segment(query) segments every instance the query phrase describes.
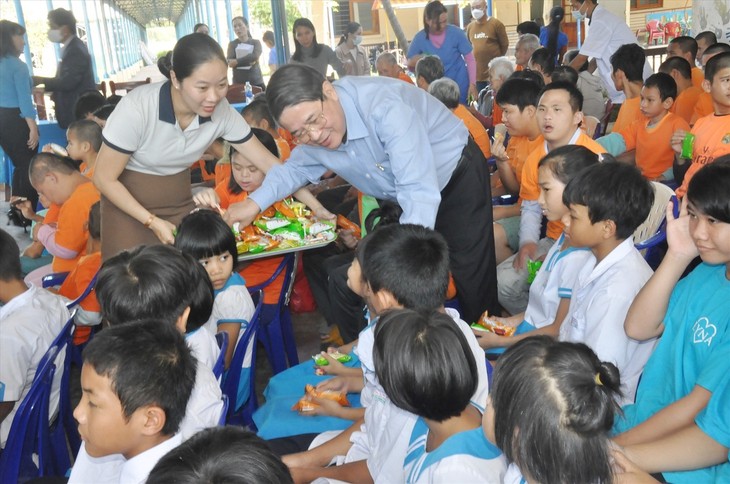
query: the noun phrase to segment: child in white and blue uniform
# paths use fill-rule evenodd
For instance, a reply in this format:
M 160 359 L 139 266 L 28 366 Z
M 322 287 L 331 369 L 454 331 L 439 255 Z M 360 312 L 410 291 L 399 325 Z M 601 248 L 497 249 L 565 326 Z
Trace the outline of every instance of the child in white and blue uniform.
M 481 412 L 469 402 L 478 384 L 476 362 L 466 338 L 449 315 L 436 311 L 427 313 L 408 310 L 396 310 L 382 316 L 376 328 L 373 354 L 377 379 L 394 406 L 419 417 L 412 429 L 408 449 L 403 465 L 407 482 L 501 482 L 507 463 L 500 451 L 486 439 L 481 426 Z
M 479 343 L 490 355 L 503 353 L 505 348 L 526 337 L 541 334 L 557 337 L 562 323 L 568 314 L 574 285 L 581 270 L 587 266 L 593 267 L 596 259 L 588 248 L 574 247 L 563 232 L 548 252 L 543 263 L 530 287 L 528 305 L 525 312 L 506 318 L 491 318 L 511 326 L 518 325 L 514 336 L 506 337 L 475 330 Z M 559 221 L 569 210 L 562 200 L 563 190 L 570 181 L 585 168 L 599 162 L 598 155 L 584 147 L 575 145 L 569 145 L 555 149 L 548 154 L 539 162 L 538 181 L 541 190 L 538 201 L 546 218 L 550 221 Z

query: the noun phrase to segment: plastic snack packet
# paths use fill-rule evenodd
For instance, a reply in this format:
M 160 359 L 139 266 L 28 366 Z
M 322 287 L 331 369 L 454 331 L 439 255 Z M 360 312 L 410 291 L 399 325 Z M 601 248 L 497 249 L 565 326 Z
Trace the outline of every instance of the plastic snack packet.
M 471 328 L 482 331 L 488 331 L 501 336 L 511 336 L 516 332 L 516 327 L 509 326 L 490 319 L 489 318 L 488 311 L 486 311 L 480 318 L 479 322 L 471 324 Z
M 351 406 L 345 395 L 339 392 L 325 390 L 327 391 L 318 391 L 311 385 L 307 384 L 305 387 L 305 394 L 292 408 L 293 411 L 308 412 L 319 406 L 319 405 L 311 401 L 311 397 L 325 398 L 336 401 L 338 403 L 342 406 Z
M 693 147 L 695 138 L 694 134 L 688 132 L 685 136 L 682 143 L 681 158 L 692 159 L 693 153 Z
M 534 261 L 528 259 L 527 263 L 528 275 L 527 281 L 530 285 L 534 280 L 538 271 L 542 265 L 544 261 Z
M 331 353 L 328 353 L 328 355 L 341 363 L 345 363 L 351 361 L 352 357 L 348 354 L 344 354 L 336 351 Z M 323 355 L 319 354 L 317 355 L 313 355 L 312 358 L 317 366 L 325 366 L 330 365 L 328 361 Z

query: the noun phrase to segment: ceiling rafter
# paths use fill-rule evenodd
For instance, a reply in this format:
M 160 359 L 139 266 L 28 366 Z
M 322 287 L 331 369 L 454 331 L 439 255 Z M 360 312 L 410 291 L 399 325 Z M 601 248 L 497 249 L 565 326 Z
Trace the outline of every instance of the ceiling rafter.
M 163 18 L 173 23 L 177 22 L 185 7 L 189 0 L 116 0 L 116 4 L 125 12 L 142 25 L 145 26 L 151 22 L 158 19 Z

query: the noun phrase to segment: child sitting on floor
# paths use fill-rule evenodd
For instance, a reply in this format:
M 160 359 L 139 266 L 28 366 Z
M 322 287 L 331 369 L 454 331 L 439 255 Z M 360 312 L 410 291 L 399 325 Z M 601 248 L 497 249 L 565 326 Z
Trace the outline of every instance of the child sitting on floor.
M 689 131 L 689 125 L 685 120 L 670 111 L 677 96 L 677 85 L 670 75 L 658 72 L 645 80 L 640 96 L 640 110 L 643 117 L 635 120 L 622 130 L 614 129 L 612 133 L 597 140 L 607 151 L 615 156 L 635 150 L 634 157 L 635 164 L 648 180 L 673 180 L 672 169 L 674 154 L 669 141 L 677 130 Z
M 502 336 L 489 332 L 473 330 L 480 345 L 485 349 L 507 347 L 528 336 L 544 334 L 554 337 L 558 336 L 562 323 L 568 314 L 573 289 L 579 272 L 584 266 L 596 264 L 591 252 L 585 248 L 575 247 L 571 241 L 563 232 L 548 252 L 543 263 L 530 287 L 528 305 L 525 312 L 506 318 L 490 317 L 492 319 L 517 328 L 514 336 Z M 538 179 L 540 190 L 539 202 L 545 215 L 549 221 L 560 220 L 568 211 L 568 207 L 563 204 L 562 197 L 565 186 L 584 169 L 599 162 L 599 156 L 582 146 L 568 145 L 553 150 L 540 161 Z
M 404 309 L 386 312 L 380 319 L 376 328 L 373 355 L 378 380 L 394 405 L 419 417 L 411 433 L 408 451 L 404 464 L 407 482 L 501 482 L 506 466 L 501 452 L 485 438 L 481 425 L 481 411 L 469 403 L 477 385 L 477 364 L 464 337 L 448 315 L 437 311 L 419 312 Z
M 668 251 L 656 272 L 635 299 L 626 318 L 625 329 L 630 338 L 645 340 L 662 335 L 654 353 L 646 365 L 635 403 L 624 407 L 624 416 L 616 425 L 616 442 L 621 445 L 651 444 L 673 435 L 692 423 L 708 404 L 730 369 L 727 356 L 730 349 L 730 315 L 727 303 L 730 296 L 730 155 L 725 155 L 697 172 L 691 181 L 678 218 L 667 207 L 667 231 Z M 720 482 L 726 480 L 730 472 L 730 463 L 720 466 L 685 472 L 675 472 L 664 475 L 670 482 Z M 699 254 L 703 262 L 680 282 L 680 277 Z M 652 452 L 654 461 L 662 456 Z M 636 462 L 641 466 L 643 459 Z
M 495 370 L 493 386 L 483 420 L 485 436 L 503 451 L 510 465 L 502 482 L 509 484 L 524 482 L 555 483 L 610 483 L 612 475 L 609 440 L 609 434 L 617 407 L 616 400 L 620 395 L 620 379 L 618 370 L 612 363 L 602 362 L 590 348 L 583 344 L 558 342 L 546 336 L 536 336 L 520 341 L 505 352 Z
M 73 412 L 83 441 L 81 451 L 96 460 L 77 461 L 72 468 L 69 483 L 108 482 L 144 482 L 157 461 L 170 450 L 182 443 L 182 435 L 178 433 L 195 380 L 196 361 L 181 334 L 171 326 L 159 320 L 142 320 L 105 329 L 91 341 L 83 353 L 84 361 L 81 373 L 82 398 Z
M 38 287 L 26 285 L 21 275 L 18 245 L 10 234 L 0 229 L 0 311 L 0 449 L 4 448 L 15 414 L 20 404 L 30 389 L 39 362 L 70 317 L 64 299 Z M 51 392 L 49 416 L 53 417 L 58 406 L 61 371 L 57 370 Z
M 643 178 L 637 168 L 621 163 L 599 163 L 585 169 L 569 182 L 563 193 L 563 202 L 570 210 L 563 217 L 565 232 L 574 247 L 588 247 L 595 257 L 595 264 L 586 265 L 578 274 L 569 310 L 570 314 L 560 328 L 559 340 L 586 343 L 602 360 L 614 363 L 621 373 L 623 403 L 632 402 L 644 367 L 654 347 L 655 339 L 640 341 L 631 338 L 625 333 L 623 325 L 627 312 L 637 294 L 652 274 L 652 270 L 634 246 L 632 234 L 648 216 L 654 197 L 651 183 Z

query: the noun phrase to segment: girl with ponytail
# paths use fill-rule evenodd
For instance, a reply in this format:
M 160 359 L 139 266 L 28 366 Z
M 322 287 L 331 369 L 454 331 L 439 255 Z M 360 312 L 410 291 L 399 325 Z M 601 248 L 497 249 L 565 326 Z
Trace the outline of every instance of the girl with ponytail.
M 621 393 L 619 371 L 612 363 L 601 362 L 589 347 L 581 343 L 559 342 L 547 336 L 537 336 L 522 340 L 507 350 L 500 359 L 494 377 L 492 389 L 483 420 L 485 436 L 502 450 L 510 464 L 503 483 L 536 482 L 543 484 L 580 483 L 610 483 L 612 476 L 610 459 L 609 436 Z
M 560 30 L 560 26 L 565 14 L 564 9 L 560 6 L 555 6 L 550 11 L 550 20 L 548 26 L 541 29 L 539 38 L 541 46 L 545 47 L 553 60 L 554 64 L 558 64 L 562 63 L 562 58 L 567 49 L 568 39 L 566 34 Z

